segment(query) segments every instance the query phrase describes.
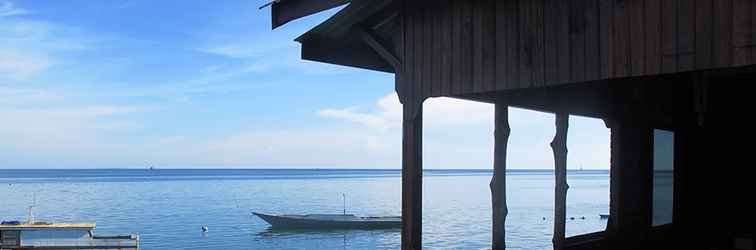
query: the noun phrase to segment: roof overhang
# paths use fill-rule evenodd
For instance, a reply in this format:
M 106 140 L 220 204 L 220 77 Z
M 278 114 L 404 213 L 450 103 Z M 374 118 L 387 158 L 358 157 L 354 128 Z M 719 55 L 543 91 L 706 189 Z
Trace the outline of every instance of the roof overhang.
M 275 0 L 261 7 L 262 8 L 271 5 L 272 28 L 274 29 L 287 23 L 293 20 L 313 14 L 345 4 L 349 2 L 349 0 Z
M 393 65 L 380 55 L 376 51 L 371 45 L 364 40 L 365 33 L 373 34 L 376 40 L 382 41 L 385 46 L 394 52 L 390 36 L 394 30 L 381 32 L 380 28 L 391 26 L 385 24 L 395 16 L 396 11 L 392 6 L 393 0 L 353 0 L 349 1 L 339 0 L 281 0 L 272 3 L 273 28 L 277 27 L 289 21 L 347 3 L 349 4 L 331 17 L 294 40 L 302 43 L 301 59 L 392 73 L 395 71 Z

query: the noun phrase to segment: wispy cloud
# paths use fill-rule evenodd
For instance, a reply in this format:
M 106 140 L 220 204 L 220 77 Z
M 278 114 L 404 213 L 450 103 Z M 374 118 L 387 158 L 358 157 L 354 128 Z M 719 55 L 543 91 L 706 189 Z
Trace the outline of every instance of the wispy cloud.
M 63 152 L 69 153 L 73 156 L 90 152 L 100 152 L 109 145 L 103 138 L 109 138 L 109 134 L 120 131 L 138 129 L 142 126 L 140 121 L 128 119 L 128 115 L 155 111 L 153 107 L 133 105 L 83 104 L 71 104 L 73 97 L 54 91 L 24 88 L 0 87 L 0 117 L 4 118 L 0 126 L 0 147 L 10 151 L 27 152 L 36 152 L 45 157 L 52 157 Z M 112 154 L 118 151 L 106 152 Z M 3 156 L 12 157 L 12 154 Z
M 98 36 L 77 28 L 60 25 L 54 23 L 34 20 L 27 18 L 4 19 L 0 18 L 0 74 L 14 80 L 27 80 L 40 74 L 55 65 L 68 63 L 68 59 L 61 56 L 66 52 L 91 50 L 98 44 L 109 39 L 104 36 Z M 12 2 L 0 2 L 0 12 L 7 16 L 12 14 L 19 15 L 28 11 L 15 8 Z
M 296 49 L 296 45 L 294 41 L 280 42 L 281 41 L 275 42 L 253 41 L 256 39 L 249 39 L 244 42 L 234 42 L 201 48 L 197 50 L 201 52 L 223 56 L 235 59 L 244 59 L 260 57 L 273 51 L 279 51 L 285 49 Z
M 0 47 L 0 73 L 8 76 L 13 79 L 19 80 L 23 79 L 27 79 L 50 67 L 54 62 L 46 56 L 42 55 L 35 55 L 32 53 L 26 53 L 13 49 L 8 49 Z
M 13 2 L 2 0 L 4 1 L 0 1 L 0 17 L 6 17 L 10 16 L 25 15 L 30 13 L 26 10 L 21 8 L 17 8 Z
M 428 124 L 430 126 L 448 126 L 471 125 L 481 124 L 482 125 L 491 125 L 493 116 L 493 105 L 450 98 L 434 98 L 426 101 L 424 105 L 424 119 L 433 122 Z M 323 109 L 317 112 L 320 116 L 340 119 L 380 129 L 384 129 L 397 128 L 401 126 L 402 112 L 402 106 L 396 93 L 392 93 L 382 97 L 376 101 L 375 106 L 370 108 L 375 111 L 371 112 L 360 111 L 360 107 L 355 107 Z
M 311 128 L 252 130 L 243 132 L 223 138 L 209 144 L 203 162 L 214 165 L 281 166 L 325 166 L 336 167 L 340 166 L 363 167 L 397 167 L 400 151 L 394 150 L 399 144 L 401 138 L 359 129 L 351 129 L 320 127 L 322 128 Z
M 429 121 L 425 126 L 434 127 L 441 127 L 475 125 L 493 126 L 494 105 L 452 98 L 440 97 L 442 98 L 430 98 L 424 102 L 423 112 L 424 120 Z M 402 118 L 402 106 L 396 93 L 390 93 L 377 100 L 374 106 L 365 108 L 357 106 L 342 108 L 329 108 L 318 110 L 318 116 L 333 118 L 364 125 L 378 129 L 397 128 L 401 126 Z M 525 110 L 510 107 L 510 125 L 526 127 L 536 123 L 551 126 L 553 122 L 548 121 L 554 118 L 550 114 Z

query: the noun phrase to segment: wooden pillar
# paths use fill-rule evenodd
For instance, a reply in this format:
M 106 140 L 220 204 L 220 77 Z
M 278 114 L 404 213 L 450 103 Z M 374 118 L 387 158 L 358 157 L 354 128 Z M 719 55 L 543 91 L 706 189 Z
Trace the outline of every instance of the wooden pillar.
M 647 233 L 651 225 L 652 181 L 652 156 L 653 136 L 652 129 L 645 123 L 636 118 L 628 118 L 606 122 L 611 132 L 610 206 L 610 217 L 607 224 L 607 233 L 610 249 L 644 249 Z
M 417 106 L 405 103 L 403 107 L 404 116 L 403 125 L 402 168 L 402 230 L 401 239 L 402 249 L 421 249 L 422 194 L 422 103 L 416 104 Z
M 559 250 L 564 249 L 566 210 L 566 199 L 568 187 L 566 176 L 567 154 L 567 136 L 569 119 L 569 115 L 566 113 L 557 113 L 555 121 L 556 132 L 551 145 L 554 154 L 555 172 L 555 215 L 554 219 L 553 248 Z
M 492 249 L 505 249 L 505 223 L 508 212 L 506 202 L 506 167 L 507 145 L 510 132 L 510 127 L 508 121 L 508 106 L 503 104 L 495 104 L 495 111 L 494 152 L 494 160 L 493 175 L 490 184 L 492 203 L 492 226 L 493 230 L 492 239 Z

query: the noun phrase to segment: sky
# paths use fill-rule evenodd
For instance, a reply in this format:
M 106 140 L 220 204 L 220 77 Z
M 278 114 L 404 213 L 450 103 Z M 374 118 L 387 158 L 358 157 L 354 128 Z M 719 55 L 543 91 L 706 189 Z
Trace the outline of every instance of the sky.
M 145 168 L 149 166 L 178 168 L 401 168 L 401 106 L 394 91 L 393 75 L 389 74 L 301 60 L 299 45 L 292 40 L 339 10 L 334 9 L 295 21 L 275 30 L 270 30 L 270 9 L 257 10 L 266 0 L 189 1 L 185 0 L 128 0 L 96 1 L 0 0 L 0 168 Z M 433 98 L 424 103 L 423 168 L 490 169 L 493 157 L 493 105 L 447 98 Z M 513 169 L 553 169 L 553 156 L 549 147 L 554 131 L 554 115 L 511 108 L 510 121 L 512 132 L 508 149 L 508 166 Z M 570 120 L 568 168 L 607 169 L 609 162 L 609 131 L 600 120 L 572 116 Z

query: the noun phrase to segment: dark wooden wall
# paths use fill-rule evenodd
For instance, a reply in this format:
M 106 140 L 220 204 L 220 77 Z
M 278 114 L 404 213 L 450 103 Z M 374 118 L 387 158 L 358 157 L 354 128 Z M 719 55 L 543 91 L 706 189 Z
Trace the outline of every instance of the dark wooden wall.
M 565 83 L 662 74 L 756 64 L 756 0 L 487 0 L 457 1 L 451 0 L 423 1 L 407 0 L 402 4 L 403 12 L 403 44 L 396 46 L 403 61 L 401 74 L 406 78 L 397 89 L 419 98 L 477 93 L 495 90 L 541 87 Z

